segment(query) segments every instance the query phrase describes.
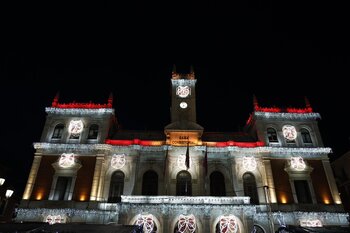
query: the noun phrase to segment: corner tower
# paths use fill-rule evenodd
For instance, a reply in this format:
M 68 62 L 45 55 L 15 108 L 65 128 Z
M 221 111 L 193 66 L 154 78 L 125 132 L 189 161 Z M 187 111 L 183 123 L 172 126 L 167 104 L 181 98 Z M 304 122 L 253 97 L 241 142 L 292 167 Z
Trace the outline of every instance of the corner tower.
M 171 85 L 171 123 L 165 127 L 165 133 L 167 137 L 167 143 L 172 144 L 185 144 L 188 142 L 191 144 L 200 144 L 200 138 L 203 132 L 203 127 L 197 124 L 196 119 L 196 94 L 195 87 L 196 82 L 194 70 L 192 66 L 190 72 L 191 73 L 184 74 L 176 73 L 175 65 L 172 72 Z

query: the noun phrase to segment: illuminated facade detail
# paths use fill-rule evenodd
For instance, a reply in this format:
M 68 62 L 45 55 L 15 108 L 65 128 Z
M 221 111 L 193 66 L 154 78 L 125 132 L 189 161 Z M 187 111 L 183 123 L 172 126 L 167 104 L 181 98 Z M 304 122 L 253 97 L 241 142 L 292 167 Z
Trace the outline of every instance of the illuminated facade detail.
M 110 114 L 114 114 L 114 109 L 105 108 L 95 109 L 83 109 L 67 108 L 69 109 L 61 108 L 57 108 L 47 107 L 46 109 L 46 113 L 53 114 L 72 115 L 90 115 L 92 114 L 97 115 Z
M 180 215 L 178 221 L 178 225 L 177 225 L 179 233 L 191 233 L 195 232 L 196 228 L 196 222 L 195 218 L 193 214 L 189 215 Z
M 180 105 L 180 107 L 184 109 L 187 108 L 187 103 L 185 102 L 181 102 Z
M 254 157 L 250 157 L 244 156 L 243 159 L 243 168 L 248 171 L 254 171 L 256 169 L 257 165 L 256 159 Z
M 178 86 L 176 90 L 176 95 L 177 95 L 182 98 L 186 98 L 189 94 L 190 95 L 191 90 L 189 86 Z
M 284 125 L 282 128 L 282 132 L 284 137 L 288 140 L 292 141 L 296 139 L 297 137 L 297 133 L 295 127 L 290 125 Z
M 75 162 L 75 158 L 74 153 L 63 153 L 60 157 L 58 163 L 60 167 L 67 168 L 73 166 Z
M 155 232 L 157 231 L 153 231 L 155 225 L 153 219 L 153 215 L 150 214 L 146 215 L 142 215 L 140 214 L 137 219 L 135 225 L 142 226 L 142 228 L 143 232 L 148 233 Z
M 306 167 L 306 165 L 302 157 L 298 156 L 300 157 L 291 157 L 290 165 L 292 169 L 300 171 L 304 170 Z
M 48 215 L 45 219 L 44 223 L 45 222 L 46 222 L 50 224 L 50 225 L 58 223 L 62 223 L 65 222 L 64 219 L 65 218 L 60 215 Z
M 114 154 L 112 157 L 111 162 L 111 166 L 115 169 L 120 169 L 125 166 L 126 161 L 125 154 Z
M 304 220 L 300 220 L 300 226 L 305 227 L 322 227 L 323 225 L 321 221 L 317 219 L 308 219 Z
M 220 227 L 220 233 L 236 233 L 238 229 L 237 221 L 236 220 L 235 216 L 231 215 L 227 216 L 222 216 L 219 221 Z
M 82 120 L 71 120 L 69 124 L 68 131 L 70 134 L 75 135 L 79 135 L 83 130 L 84 126 Z
M 181 155 L 178 156 L 177 160 L 177 164 L 178 168 L 182 169 L 186 169 L 187 168 L 186 165 L 186 155 L 181 154 Z M 189 162 L 189 167 L 191 167 L 191 164 L 192 160 L 190 157 Z

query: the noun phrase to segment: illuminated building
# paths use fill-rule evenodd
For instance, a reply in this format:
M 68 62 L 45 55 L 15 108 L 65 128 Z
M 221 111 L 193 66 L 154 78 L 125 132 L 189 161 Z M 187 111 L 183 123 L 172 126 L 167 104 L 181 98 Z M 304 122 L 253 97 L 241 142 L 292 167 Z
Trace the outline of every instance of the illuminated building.
M 239 233 L 262 232 L 273 232 L 283 224 L 313 227 L 348 225 L 346 212 L 344 212 L 328 158 L 331 148 L 324 147 L 322 141 L 317 122 L 321 118 L 306 101 L 306 108 L 266 108 L 260 106 L 254 98 L 254 110 L 248 120 L 244 132 L 206 132 L 204 127 L 196 122 L 196 79 L 193 70 L 188 74 L 180 74 L 173 70 L 171 80 L 172 90 L 171 101 L 171 121 L 161 132 L 119 130 L 111 96 L 106 104 L 80 103 L 61 104 L 57 95 L 50 107 L 46 108 L 47 117 L 40 142 L 34 143 L 36 152 L 16 221 L 39 221 L 64 224 L 69 222 L 92 223 L 115 223 L 142 226 L 144 232 L 198 232 L 235 232 Z

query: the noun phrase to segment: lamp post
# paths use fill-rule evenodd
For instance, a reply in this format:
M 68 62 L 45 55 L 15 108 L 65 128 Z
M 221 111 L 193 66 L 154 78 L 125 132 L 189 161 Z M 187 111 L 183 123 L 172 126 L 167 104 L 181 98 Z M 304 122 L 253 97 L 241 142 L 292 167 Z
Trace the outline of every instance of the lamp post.
M 7 189 L 5 193 L 5 197 L 0 196 L 0 206 L 1 208 L 0 215 L 4 216 L 5 214 L 6 216 L 6 210 L 8 205 L 8 201 L 11 196 L 13 195 L 14 191 L 11 189 Z M 1 186 L 5 183 L 5 179 L 4 178 L 0 178 L 0 186 Z M 2 195 L 2 191 L 1 193 L 0 195 Z

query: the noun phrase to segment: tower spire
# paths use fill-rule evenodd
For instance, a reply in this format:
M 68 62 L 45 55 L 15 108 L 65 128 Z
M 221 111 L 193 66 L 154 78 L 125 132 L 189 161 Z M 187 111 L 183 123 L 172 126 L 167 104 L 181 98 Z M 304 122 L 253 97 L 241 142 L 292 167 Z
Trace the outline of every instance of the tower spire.
M 177 65 L 173 64 L 172 73 L 175 74 L 176 72 L 176 66 Z
M 306 96 L 304 98 L 305 100 L 305 104 L 306 108 L 311 108 L 311 105 L 308 98 Z
M 110 107 L 111 109 L 113 102 L 113 94 L 114 93 L 110 92 L 108 100 L 108 107 Z
M 253 93 L 253 102 L 254 110 L 256 111 L 257 110 L 259 106 L 258 107 L 258 102 L 256 97 Z
M 193 74 L 194 74 L 194 68 L 192 64 L 190 67 L 190 73 Z
M 59 92 L 58 90 L 54 98 L 52 103 L 52 107 L 56 107 L 58 104 L 59 96 Z

